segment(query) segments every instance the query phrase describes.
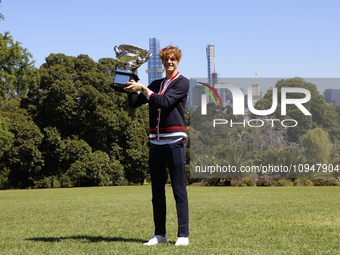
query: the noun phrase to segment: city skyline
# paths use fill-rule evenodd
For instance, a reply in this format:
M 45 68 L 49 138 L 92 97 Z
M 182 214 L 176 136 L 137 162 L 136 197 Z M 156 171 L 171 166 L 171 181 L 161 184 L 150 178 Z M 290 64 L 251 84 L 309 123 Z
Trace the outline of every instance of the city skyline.
M 259 91 L 263 97 L 269 89 L 275 87 L 276 82 L 282 79 L 286 79 L 285 77 L 277 78 L 263 78 L 259 77 L 251 78 L 237 78 L 219 77 L 219 83 L 215 84 L 217 86 L 217 90 L 222 90 L 219 88 L 219 84 L 230 84 L 234 85 L 238 87 L 243 91 L 244 95 L 247 95 L 248 88 L 252 87 L 252 83 L 259 83 Z M 195 77 L 190 79 L 190 92 L 189 107 L 192 108 L 195 106 L 199 106 L 201 101 L 200 97 L 203 92 L 195 87 L 201 83 L 208 83 L 208 77 Z M 340 78 L 304 78 L 305 81 L 311 83 L 315 84 L 317 88 L 320 87 L 331 87 L 340 84 Z M 340 97 L 340 87 L 337 89 L 327 89 L 333 91 L 339 91 L 338 94 L 334 95 L 328 99 L 333 101 L 338 102 L 337 96 Z M 324 91 L 318 92 L 324 97 Z M 230 98 L 232 95 L 226 95 Z M 222 94 L 225 92 L 218 92 Z
M 176 17 L 172 17 L 171 22 L 163 20 L 156 22 L 153 13 L 157 13 L 166 7 L 166 2 L 130 0 L 129 5 L 134 7 L 144 18 L 130 18 L 126 10 L 126 3 L 101 0 L 95 2 L 87 0 L 57 0 L 46 1 L 2 0 L 0 11 L 5 19 L 0 21 L 0 33 L 9 31 L 11 36 L 32 54 L 38 68 L 50 53 L 62 53 L 69 56 L 87 55 L 97 62 L 101 58 L 115 58 L 113 46 L 123 44 L 132 44 L 148 50 L 148 39 L 153 37 L 160 38 L 162 48 L 170 44 L 181 47 L 183 54 L 179 70 L 185 77 L 206 77 L 206 45 L 211 44 L 216 47 L 215 72 L 224 77 L 256 78 L 255 73 L 259 74 L 261 78 L 280 77 L 287 78 L 298 77 L 335 78 L 340 77 L 339 61 L 340 57 L 340 36 L 338 32 L 340 1 L 333 0 L 317 1 L 298 0 L 274 1 L 260 0 L 255 2 L 250 0 L 234 1 L 213 0 L 209 2 L 183 1 L 174 0 L 173 4 L 181 7 L 176 10 Z M 147 84 L 149 80 L 145 71 L 148 67 L 144 63 L 138 71 L 142 83 Z M 320 94 L 326 89 L 338 89 L 340 84 L 334 84 L 333 87 L 318 86 Z

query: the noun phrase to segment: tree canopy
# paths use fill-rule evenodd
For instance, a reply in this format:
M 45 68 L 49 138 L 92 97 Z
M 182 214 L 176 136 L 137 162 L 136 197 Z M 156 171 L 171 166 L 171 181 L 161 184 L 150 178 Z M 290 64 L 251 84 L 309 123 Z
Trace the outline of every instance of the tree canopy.
M 212 103 L 207 105 L 207 115 L 202 115 L 199 107 L 191 113 L 190 139 L 189 139 L 191 162 L 191 170 L 194 176 L 201 176 L 195 172 L 194 166 L 236 166 L 237 170 L 239 165 L 248 166 L 264 166 L 268 165 L 277 166 L 299 166 L 331 163 L 338 167 L 339 143 L 340 129 L 339 108 L 326 103 L 323 97 L 317 90 L 314 84 L 306 82 L 300 78 L 279 80 L 276 85 L 278 89 L 278 105 L 276 111 L 270 116 L 265 116 L 266 119 L 295 119 L 299 124 L 295 127 L 287 127 L 280 125 L 272 126 L 267 123 L 260 127 L 250 127 L 245 124 L 246 120 L 244 116 L 231 115 L 232 109 L 228 106 L 224 107 L 216 106 Z M 281 115 L 281 91 L 282 87 L 293 87 L 304 88 L 311 92 L 311 99 L 303 105 L 312 115 L 305 115 L 295 105 L 288 105 L 286 115 Z M 262 99 L 255 104 L 255 109 L 270 109 L 272 105 L 272 90 L 269 90 Z M 283 178 L 310 177 L 311 173 L 290 173 L 280 172 L 279 176 Z M 225 124 L 213 126 L 213 119 L 226 120 Z M 289 93 L 289 98 L 299 98 L 303 97 L 302 93 Z M 250 119 L 263 120 L 263 116 L 252 115 Z M 229 176 L 246 177 L 242 173 L 223 175 Z M 211 178 L 212 174 L 206 174 L 203 171 L 202 178 Z M 262 175 L 250 173 L 246 176 L 254 177 Z M 336 176 L 337 172 L 328 172 L 329 176 Z M 231 121 L 239 124 L 231 126 Z
M 276 110 L 271 117 L 282 120 L 285 119 L 295 119 L 298 123 L 298 128 L 292 128 L 288 130 L 288 137 L 290 141 L 297 142 L 303 134 L 304 134 L 309 130 L 318 127 L 322 128 L 329 133 L 330 140 L 333 142 L 339 138 L 340 134 L 340 118 L 336 111 L 336 108 L 326 103 L 322 95 L 318 92 L 316 87 L 314 84 L 306 82 L 301 78 L 296 77 L 291 79 L 283 79 L 277 82 L 275 87 L 278 88 L 278 105 Z M 281 115 L 281 87 L 295 87 L 307 89 L 311 94 L 311 99 L 306 103 L 302 105 L 312 114 L 309 116 L 304 115 L 295 105 L 288 105 L 286 115 Z M 264 97 L 256 103 L 255 109 L 269 109 L 272 104 L 272 90 L 268 90 Z M 300 98 L 304 96 L 299 93 L 289 93 L 289 98 Z
M 50 54 L 39 69 L 35 68 L 32 55 L 8 34 L 0 34 L 0 188 L 65 187 L 103 185 L 120 185 L 124 183 L 143 183 L 148 174 L 148 106 L 143 106 L 136 109 L 129 108 L 126 94 L 114 91 L 109 85 L 113 80 L 117 60 L 110 58 L 103 58 L 96 62 L 84 53 L 76 57 L 62 54 Z M 298 123 L 298 128 L 272 127 L 268 125 L 261 128 L 254 128 L 243 126 L 244 116 L 233 116 L 231 106 L 221 107 L 208 103 L 206 116 L 202 116 L 199 108 L 190 115 L 186 112 L 188 131 L 190 135 L 186 150 L 187 175 L 189 179 L 189 154 L 193 165 L 210 165 L 214 164 L 240 166 L 255 164 L 306 164 L 339 162 L 340 108 L 327 104 L 314 85 L 299 78 L 279 80 L 276 85 L 280 96 L 282 87 L 298 87 L 308 89 L 311 93 L 311 100 L 303 105 L 313 114 L 307 117 L 296 107 L 289 105 L 286 116 L 282 116 L 280 110 L 281 99 L 279 95 L 277 110 L 269 118 L 282 119 L 295 119 Z M 270 109 L 272 102 L 272 93 L 270 89 L 263 98 L 257 102 L 255 109 Z M 234 127 L 219 125 L 212 128 L 213 119 L 227 119 L 239 124 Z M 300 98 L 300 94 L 291 94 L 290 98 Z
M 9 98 L 16 95 L 21 96 L 27 93 L 29 87 L 38 84 L 39 80 L 38 70 L 34 66 L 34 61 L 31 60 L 32 56 L 25 47 L 24 49 L 19 42 L 15 42 L 8 32 L 4 34 L 0 34 L 0 97 L 5 98 L 5 97 Z
M 132 110 L 128 106 L 126 94 L 116 92 L 108 86 L 113 81 L 116 59 L 104 58 L 96 62 L 86 55 L 72 57 L 61 54 L 51 54 L 37 72 L 40 81 L 27 84 L 27 94 L 9 98 L 0 108 L 3 117 L 0 134 L 7 132 L 13 134 L 14 144 L 5 149 L 0 160 L 4 175 L 4 169 L 10 169 L 10 173 L 6 172 L 6 177 L 10 186 L 23 188 L 28 187 L 42 187 L 51 186 L 58 187 L 102 185 L 121 185 L 123 181 L 143 183 L 147 173 L 148 151 L 147 144 L 148 122 L 148 115 L 147 106 Z M 2 143 L 10 144 L 10 140 L 1 139 Z

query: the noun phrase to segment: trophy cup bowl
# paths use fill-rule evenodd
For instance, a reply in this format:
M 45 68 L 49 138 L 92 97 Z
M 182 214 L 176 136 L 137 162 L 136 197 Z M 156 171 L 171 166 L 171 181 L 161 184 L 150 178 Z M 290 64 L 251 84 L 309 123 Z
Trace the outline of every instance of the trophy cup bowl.
M 110 86 L 117 91 L 122 92 L 126 92 L 124 89 L 125 83 L 130 81 L 132 79 L 137 82 L 139 79 L 136 73 L 137 69 L 143 64 L 150 58 L 152 54 L 147 50 L 133 45 L 123 44 L 115 47 L 114 46 L 114 50 L 119 61 L 118 67 L 115 72 L 115 76 L 114 81 Z

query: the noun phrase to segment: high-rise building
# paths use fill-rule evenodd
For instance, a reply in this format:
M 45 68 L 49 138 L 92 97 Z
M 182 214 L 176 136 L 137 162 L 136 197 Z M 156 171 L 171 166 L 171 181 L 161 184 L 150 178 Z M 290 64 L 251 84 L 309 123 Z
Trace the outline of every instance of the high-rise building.
M 260 90 L 260 83 L 258 82 L 252 82 L 252 99 L 253 105 L 255 105 L 257 101 L 261 99 L 262 95 L 261 91 Z
M 208 84 L 214 88 L 215 88 L 215 85 L 219 83 L 219 74 L 215 72 L 215 46 L 213 45 L 208 44 L 206 50 L 207 59 L 208 69 Z M 208 101 L 208 102 L 212 102 L 212 100 L 209 96 Z M 216 100 L 216 96 L 214 94 L 214 96 Z
M 323 94 L 326 102 L 334 105 L 335 106 L 340 105 L 340 90 L 338 89 L 326 89 Z
M 164 69 L 163 68 L 161 59 L 159 58 L 160 46 L 160 40 L 157 38 L 149 38 L 149 50 L 152 55 L 149 59 L 148 62 L 148 68 L 146 71 L 148 74 L 148 82 L 149 84 L 153 81 L 157 79 L 161 79 L 163 76 Z
M 216 79 L 217 75 L 215 72 L 215 46 L 213 45 L 208 44 L 206 50 L 207 59 L 208 69 L 208 82 L 213 88 L 214 86 L 215 83 L 216 85 Z

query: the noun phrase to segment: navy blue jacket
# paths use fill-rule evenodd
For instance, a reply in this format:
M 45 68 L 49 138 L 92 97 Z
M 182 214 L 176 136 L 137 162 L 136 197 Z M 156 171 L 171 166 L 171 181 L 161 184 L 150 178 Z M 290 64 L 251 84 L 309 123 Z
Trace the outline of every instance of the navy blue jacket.
M 143 94 L 131 93 L 128 94 L 130 107 L 135 108 L 147 103 L 149 104 L 149 126 L 150 124 L 149 137 L 150 140 L 159 140 L 170 139 L 187 138 L 184 113 L 189 89 L 189 80 L 180 74 L 178 74 L 165 84 L 165 78 L 153 81 L 148 87 L 152 92 L 148 100 Z

